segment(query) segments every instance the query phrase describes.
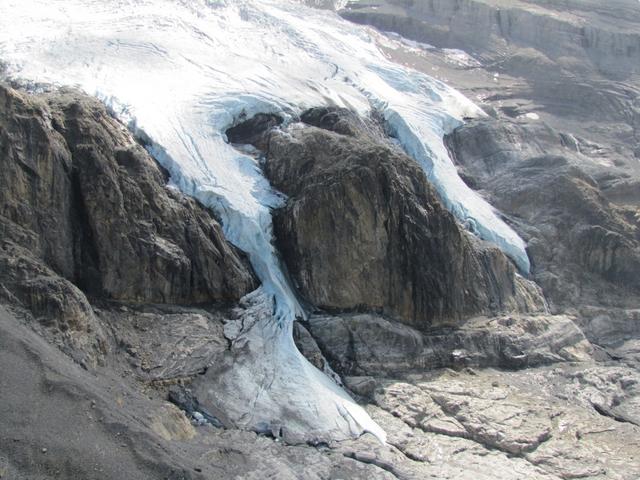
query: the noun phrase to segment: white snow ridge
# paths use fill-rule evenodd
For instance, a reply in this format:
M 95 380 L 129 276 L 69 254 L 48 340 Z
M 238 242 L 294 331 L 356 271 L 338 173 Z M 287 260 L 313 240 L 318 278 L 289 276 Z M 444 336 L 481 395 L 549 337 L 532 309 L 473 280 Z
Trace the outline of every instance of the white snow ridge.
M 151 152 L 170 173 L 172 184 L 219 213 L 227 239 L 247 253 L 262 284 L 260 296 L 265 303 L 275 299 L 276 322 L 262 316 L 244 336 L 252 352 L 263 349 L 258 357 L 247 356 L 235 383 L 244 382 L 234 401 L 219 399 L 218 408 L 230 423 L 245 428 L 261 429 L 279 420 L 294 440 L 317 441 L 347 438 L 369 431 L 384 441 L 384 432 L 343 391 L 310 365 L 296 350 L 291 337 L 291 322 L 304 314 L 283 273 L 272 243 L 270 210 L 283 200 L 270 188 L 255 159 L 228 145 L 224 132 L 236 122 L 259 113 L 277 113 L 290 122 L 306 108 L 324 105 L 344 106 L 364 115 L 377 108 L 408 153 L 418 161 L 447 206 L 463 223 L 474 224 L 480 236 L 499 245 L 525 273 L 530 269 L 524 243 L 496 214 L 490 205 L 469 189 L 458 176 L 443 143 L 443 136 L 461 123 L 462 117 L 482 115 L 480 110 L 460 93 L 429 77 L 398 66 L 385 59 L 365 28 L 353 25 L 330 11 L 310 8 L 292 0 L 4 0 L 0 3 L 0 60 L 7 65 L 7 75 L 15 79 L 78 87 L 102 100 L 137 133 L 151 139 Z M 252 388 L 270 377 L 276 380 L 271 393 Z M 296 409 L 294 426 L 287 426 L 286 410 Z M 247 417 L 249 400 L 257 408 Z

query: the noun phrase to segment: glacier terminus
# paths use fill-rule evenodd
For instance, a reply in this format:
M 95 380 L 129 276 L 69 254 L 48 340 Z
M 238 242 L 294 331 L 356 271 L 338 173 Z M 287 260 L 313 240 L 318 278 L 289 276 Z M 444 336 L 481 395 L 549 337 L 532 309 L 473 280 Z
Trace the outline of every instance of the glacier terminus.
M 370 432 L 385 442 L 385 433 L 339 386 L 299 355 L 292 338 L 292 322 L 306 314 L 287 278 L 272 240 L 271 210 L 282 204 L 283 196 L 269 186 L 257 159 L 228 143 L 225 133 L 229 128 L 259 113 L 278 114 L 287 123 L 295 122 L 306 108 L 327 105 L 345 107 L 367 117 L 375 110 L 384 120 L 389 132 L 422 168 L 449 210 L 480 237 L 499 246 L 525 274 L 530 270 L 524 242 L 488 203 L 464 184 L 447 152 L 442 138 L 468 118 L 485 115 L 469 99 L 440 81 L 390 62 L 380 51 L 368 28 L 351 25 L 333 12 L 317 10 L 289 0 L 4 0 L 0 5 L 0 55 L 4 76 L 29 88 L 74 87 L 98 98 L 146 144 L 148 149 L 170 174 L 170 184 L 217 212 L 228 239 L 247 254 L 263 286 L 246 300 L 250 307 L 242 329 L 233 339 L 238 355 L 228 374 L 211 386 L 210 407 L 228 424 L 248 429 L 278 432 L 291 443 L 339 440 Z

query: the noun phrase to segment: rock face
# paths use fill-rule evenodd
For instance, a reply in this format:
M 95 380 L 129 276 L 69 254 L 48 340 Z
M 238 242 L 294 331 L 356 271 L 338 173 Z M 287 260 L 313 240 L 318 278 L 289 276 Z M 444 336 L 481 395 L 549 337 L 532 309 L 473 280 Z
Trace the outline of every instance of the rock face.
M 224 240 L 220 226 L 210 214 L 193 201 L 164 186 L 167 179 L 146 152 L 136 144 L 125 130 L 107 115 L 103 107 L 95 101 L 70 93 L 35 99 L 0 86 L 0 160 L 3 173 L 0 183 L 1 221 L 5 243 L 22 245 L 58 274 L 92 295 L 133 302 L 197 303 L 235 300 L 255 287 L 255 281 L 241 256 Z
M 312 316 L 307 325 L 323 353 L 340 374 L 350 376 L 386 377 L 437 368 L 494 367 L 506 369 L 521 369 L 567 361 L 586 361 L 591 359 L 592 347 L 570 316 L 508 316 L 493 318 L 480 317 L 469 320 L 461 327 L 454 329 L 442 329 L 424 333 L 381 317 L 368 314 L 333 316 Z
M 274 215 L 274 231 L 279 248 L 295 283 L 306 299 L 315 306 L 331 311 L 367 311 L 384 312 L 409 325 L 423 329 L 434 325 L 455 324 L 472 315 L 521 309 L 536 311 L 544 306 L 536 287 L 517 275 L 512 264 L 499 250 L 468 235 L 442 205 L 418 166 L 400 150 L 382 140 L 382 133 L 372 124 L 368 124 L 343 111 L 318 109 L 305 113 L 302 118 L 308 124 L 290 127 L 287 132 L 273 129 L 259 145 L 266 147 L 265 170 L 273 185 L 288 196 L 288 203 Z
M 640 4 L 634 0 L 615 0 L 604 4 L 597 0 L 571 0 L 563 1 L 519 0 L 515 2 L 500 0 L 425 1 L 391 0 L 370 0 L 366 2 L 352 2 L 339 14 L 353 21 L 372 25 L 385 32 L 395 32 L 408 39 L 424 42 L 438 48 L 395 43 L 388 47 L 391 37 L 385 34 L 380 48 L 397 61 L 437 77 L 461 90 L 470 98 L 477 99 L 492 116 L 515 119 L 522 123 L 546 123 L 565 135 L 567 142 L 575 144 L 576 138 L 589 139 L 594 160 L 613 174 L 620 168 L 637 179 L 640 138 L 640 105 L 637 101 L 640 90 L 639 71 L 640 59 Z M 533 140 L 544 143 L 544 135 Z
M 0 206 L 0 305 L 0 342 L 0 478 L 60 478 L 203 479 L 207 478 L 504 479 L 606 478 L 636 480 L 639 469 L 640 310 L 628 308 L 638 297 L 633 273 L 638 223 L 634 208 L 633 179 L 612 178 L 584 164 L 585 141 L 506 123 L 476 122 L 455 132 L 448 142 L 465 178 L 502 209 L 530 244 L 536 279 L 544 285 L 556 308 L 572 314 L 535 314 L 544 304 L 537 287 L 518 276 L 503 254 L 472 237 L 444 210 L 414 163 L 385 138 L 376 123 L 337 110 L 313 109 L 301 117 L 305 124 L 278 131 L 279 118 L 267 114 L 229 133 L 230 142 L 252 142 L 265 152 L 265 166 L 275 184 L 289 195 L 288 204 L 276 214 L 276 234 L 292 276 L 308 300 L 340 314 L 318 312 L 296 327 L 296 342 L 309 361 L 360 396 L 370 416 L 386 431 L 388 442 L 383 445 L 370 435 L 314 446 L 304 445 L 311 427 L 321 433 L 336 427 L 322 420 L 333 384 L 311 393 L 300 377 L 320 375 L 277 338 L 271 299 L 256 292 L 230 310 L 202 303 L 232 300 L 255 284 L 240 255 L 222 239 L 216 221 L 197 204 L 163 187 L 165 178 L 155 164 L 95 102 L 67 93 L 34 98 L 5 88 L 0 105 Z M 630 247 L 601 247 L 611 237 Z M 283 355 L 275 370 L 264 360 Z M 42 336 L 58 345 L 76 361 L 52 347 Z M 26 327 L 22 313 L 39 319 Z M 612 204 L 610 191 L 625 207 Z M 185 412 L 165 403 L 168 397 Z M 350 422 L 344 409 L 338 419 Z
M 640 242 L 638 58 L 637 0 L 458 0 L 375 0 L 354 3 L 343 15 L 443 47 L 466 48 L 475 56 L 473 67 L 436 62 L 443 51 L 407 44 L 415 52 L 407 58 L 380 44 L 389 57 L 431 73 L 480 100 L 493 119 L 470 121 L 446 140 L 463 178 L 496 206 L 528 243 L 533 266 L 531 279 L 522 279 L 505 256 L 465 231 L 441 205 L 419 168 L 386 137 L 377 119 L 362 119 L 342 110 L 319 108 L 304 112 L 301 123 L 282 127 L 283 117 L 261 114 L 226 132 L 231 143 L 251 143 L 264 152 L 264 168 L 274 185 L 289 196 L 285 207 L 275 213 L 274 232 L 284 262 L 300 292 L 316 311 L 294 328 L 297 346 L 314 366 L 328 374 L 324 390 L 314 389 L 319 372 L 300 358 L 272 320 L 273 302 L 259 291 L 237 300 L 257 285 L 241 254 L 224 241 L 217 221 L 197 203 L 166 187 L 166 175 L 97 102 L 72 92 L 33 96 L 0 87 L 0 478 L 172 479 L 239 478 L 459 479 L 490 480 L 592 478 L 636 480 L 640 469 Z M 388 433 L 386 445 L 366 434 L 352 440 L 338 422 L 352 423 L 342 403 L 331 402 L 334 380 L 359 396 L 370 416 Z M 332 9 L 344 5 L 344 0 L 305 0 L 299 3 Z M 325 422 L 323 409 L 338 407 L 337 423 Z M 317 442 L 338 438 L 345 441 L 306 446 L 310 429 Z M 542 286 L 554 314 L 547 313 L 540 289 L 531 280 Z
M 5 238 L 0 249 L 0 302 L 16 307 L 26 307 L 28 314 L 37 320 L 44 329 L 44 334 L 81 364 L 94 366 L 102 360 L 107 350 L 107 340 L 104 330 L 96 318 L 92 308 L 84 293 L 72 283 L 59 275 L 33 256 L 31 251 L 13 243 Z
M 453 3 L 446 0 L 424 1 L 402 0 L 376 0 L 365 2 L 353 2 L 340 14 L 351 21 L 374 25 L 384 31 L 396 31 L 409 38 L 441 47 L 498 51 L 506 48 L 524 46 L 534 48 L 553 60 L 562 59 L 568 68 L 593 64 L 599 70 L 615 76 L 625 76 L 638 72 L 640 61 L 640 34 L 637 30 L 637 22 L 640 18 L 640 12 L 634 2 L 627 0 L 618 0 L 608 3 L 606 7 L 596 0 L 570 0 L 562 3 L 562 8 L 553 1 L 523 0 L 516 2 L 506 2 L 499 0 L 464 0 Z M 618 28 L 611 28 L 612 22 Z
M 491 120 L 471 122 L 456 130 L 448 139 L 448 145 L 467 181 L 488 194 L 496 206 L 514 219 L 528 244 L 530 256 L 534 265 L 534 277 L 557 307 L 569 307 L 581 299 L 586 304 L 633 305 L 640 292 L 640 230 L 634 218 L 626 214 L 632 209 L 618 206 L 608 200 L 600 185 L 607 184 L 606 172 L 593 169 L 593 176 L 588 173 L 589 166 L 576 146 L 547 130 Z M 546 137 L 544 148 L 531 138 Z
M 0 85 L 0 227 L 0 299 L 39 320 L 48 336 L 81 363 L 91 366 L 102 360 L 108 347 L 105 331 L 86 297 L 132 302 L 185 303 L 224 302 L 236 300 L 255 287 L 256 282 L 243 257 L 224 240 L 220 226 L 203 207 L 164 186 L 167 178 L 149 156 L 97 101 L 71 92 L 37 97 L 24 94 Z
M 546 367 L 516 373 L 490 370 L 458 372 L 440 371 L 424 376 L 417 375 L 403 380 L 382 380 L 377 382 L 371 414 L 389 433 L 389 442 L 404 455 L 398 455 L 370 444 L 370 458 L 379 463 L 390 463 L 403 474 L 401 478 L 423 478 L 538 479 L 595 478 L 634 479 L 640 466 L 636 452 L 639 446 L 638 427 L 631 422 L 617 421 L 595 409 L 593 403 L 609 404 L 616 395 L 623 405 L 636 395 L 637 371 L 623 368 L 596 366 L 574 366 L 558 368 Z M 613 447 L 617 453 L 613 457 L 607 452 Z
M 170 383 L 204 373 L 214 362 L 216 357 L 226 350 L 228 345 L 223 333 L 223 325 L 220 313 L 197 308 L 168 305 L 139 306 L 130 304 L 116 309 L 105 308 L 97 309 L 96 315 L 100 321 L 108 326 L 113 335 L 113 341 L 122 351 L 123 356 L 127 359 L 128 367 L 132 368 L 136 376 L 146 382 Z

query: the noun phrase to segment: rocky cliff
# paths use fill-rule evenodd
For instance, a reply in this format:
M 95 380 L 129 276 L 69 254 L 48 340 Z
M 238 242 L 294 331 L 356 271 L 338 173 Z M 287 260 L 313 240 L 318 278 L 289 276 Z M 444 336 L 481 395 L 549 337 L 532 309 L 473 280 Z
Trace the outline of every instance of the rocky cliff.
M 104 108 L 96 102 L 72 93 L 53 95 L 36 100 L 2 86 L 0 91 L 2 168 L 2 217 L 4 238 L 20 244 L 64 278 L 74 283 L 91 295 L 136 302 L 199 303 L 236 300 L 255 286 L 255 282 L 241 255 L 225 241 L 219 225 L 210 213 L 191 200 L 166 187 L 167 177 L 145 151 L 135 143 L 128 132 L 108 116 Z
M 581 314 L 547 315 L 539 286 L 519 276 L 506 256 L 466 231 L 442 205 L 420 169 L 387 137 L 378 119 L 362 119 L 343 109 L 310 109 L 297 124 L 282 128 L 278 117 L 261 115 L 228 131 L 229 140 L 260 147 L 265 172 L 288 199 L 275 214 L 274 233 L 282 258 L 312 315 L 295 329 L 297 345 L 312 363 L 345 386 L 365 404 L 369 414 L 389 434 L 389 445 L 380 445 L 369 436 L 325 446 L 285 446 L 278 442 L 293 420 L 307 423 L 283 404 L 280 417 L 258 434 L 228 427 L 224 411 L 209 410 L 211 396 L 236 394 L 215 383 L 230 374 L 246 361 L 246 333 L 269 308 L 256 294 L 237 300 L 257 285 L 242 255 L 225 241 L 215 218 L 198 204 L 165 186 L 167 178 L 150 157 L 98 103 L 72 91 L 33 96 L 3 86 L 0 134 L 3 167 L 1 285 L 3 306 L 1 312 L 3 382 L 21 387 L 0 390 L 0 400 L 10 408 L 1 415 L 0 474 L 48 478 L 111 478 L 125 472 L 126 478 L 220 478 L 264 475 L 315 478 L 414 478 L 491 473 L 498 478 L 552 478 L 613 472 L 615 478 L 626 479 L 629 465 L 634 468 L 638 420 L 634 413 L 638 380 L 633 353 L 634 317 L 618 302 L 619 314 L 607 322 L 612 307 L 598 302 L 588 319 Z M 499 185 L 522 188 L 547 187 L 530 171 L 540 160 L 510 156 L 498 162 L 490 152 L 503 149 L 499 127 L 486 122 L 470 123 L 447 140 L 465 179 L 491 197 L 530 241 L 536 279 L 544 285 L 558 312 L 572 303 L 544 282 L 549 270 L 575 289 L 579 278 L 593 288 L 603 281 L 634 289 L 634 276 L 624 277 L 624 268 L 633 269 L 635 229 L 630 213 L 607 202 L 588 175 L 560 160 L 547 176 L 579 184 L 578 190 L 555 189 L 563 195 L 541 195 L 535 209 L 522 209 Z M 574 226 L 609 229 L 632 246 L 624 258 L 618 250 L 603 256 L 621 271 L 594 269 L 581 250 L 571 249 L 562 236 L 542 235 L 566 224 L 551 214 L 562 206 L 582 222 Z M 621 469 L 607 452 L 622 436 L 629 462 Z M 553 245 L 567 254 L 545 257 L 536 245 Z M 72 420 L 83 440 L 68 439 L 67 422 Z M 612 358 L 624 358 L 629 366 L 593 362 Z M 234 415 L 250 415 L 250 406 L 235 404 Z M 247 389 L 254 384 L 245 377 L 230 379 Z M 103 452 L 93 461 L 91 444 Z M 503 168 L 498 177 L 485 173 Z
M 348 111 L 332 109 L 315 109 L 302 114 L 302 122 L 284 131 L 279 129 L 268 130 L 261 136 L 246 138 L 265 150 L 264 169 L 272 184 L 289 197 L 285 207 L 275 213 L 274 226 L 276 241 L 295 283 L 308 302 L 318 308 L 330 311 L 366 311 L 384 313 L 419 329 L 445 324 L 457 325 L 470 316 L 508 311 L 543 311 L 545 303 L 536 286 L 517 275 L 513 264 L 496 248 L 466 233 L 442 204 L 415 162 L 398 148 L 384 140 L 384 131 L 373 122 L 362 121 Z M 241 130 L 249 128 L 240 125 L 230 134 L 233 141 L 242 141 Z M 254 130 L 267 127 L 268 123 L 253 122 Z
M 34 97 L 0 85 L 0 167 L 3 173 L 0 182 L 0 223 L 2 234 L 0 281 L 2 298 L 28 309 L 56 334 L 68 338 L 73 343 L 84 343 L 92 338 L 104 350 L 102 332 L 86 297 L 140 303 L 163 303 L 186 304 L 235 301 L 256 286 L 255 279 L 243 256 L 226 242 L 219 225 L 209 212 L 193 201 L 166 187 L 167 178 L 158 166 L 122 126 L 112 119 L 98 102 L 72 92 Z
M 514 2 L 495 0 L 465 0 L 453 2 L 445 0 L 416 1 L 412 0 L 383 0 L 377 1 L 351 2 L 340 14 L 353 21 L 373 25 L 382 30 L 399 32 L 405 37 L 439 47 L 457 48 L 479 53 L 497 55 L 509 49 L 532 48 L 568 69 L 584 68 L 595 69 L 604 74 L 622 78 L 638 73 L 640 62 L 640 35 L 636 28 L 640 14 L 631 1 L 620 0 L 608 3 L 606 9 L 597 1 L 575 1 L 564 2 L 521 0 Z

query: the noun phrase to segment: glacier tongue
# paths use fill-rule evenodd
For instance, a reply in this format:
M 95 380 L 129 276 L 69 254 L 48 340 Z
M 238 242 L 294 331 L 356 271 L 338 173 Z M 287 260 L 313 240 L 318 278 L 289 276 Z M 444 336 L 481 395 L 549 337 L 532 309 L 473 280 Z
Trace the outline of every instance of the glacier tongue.
M 379 110 L 407 152 L 418 161 L 448 207 L 463 222 L 474 226 L 479 235 L 501 247 L 525 273 L 530 268 L 523 241 L 496 214 L 486 202 L 467 187 L 458 176 L 443 143 L 443 135 L 455 128 L 465 116 L 482 115 L 478 107 L 443 83 L 391 63 L 380 53 L 369 30 L 345 22 L 334 13 L 305 7 L 293 0 L 5 0 L 0 3 L 0 57 L 8 76 L 30 82 L 75 86 L 101 99 L 136 132 L 149 141 L 151 153 L 169 170 L 172 184 L 218 212 L 228 239 L 247 253 L 263 285 L 262 294 L 275 300 L 277 321 L 262 326 L 262 334 L 283 350 L 277 355 L 272 347 L 273 361 L 286 363 L 272 367 L 270 375 L 288 366 L 302 372 L 288 388 L 317 393 L 325 378 L 305 364 L 289 337 L 293 319 L 305 315 L 283 273 L 272 239 L 270 209 L 279 205 L 283 199 L 270 188 L 255 159 L 228 145 L 224 132 L 235 123 L 259 113 L 276 113 L 290 122 L 306 108 L 322 105 L 341 105 L 366 116 L 373 108 Z M 351 435 L 366 430 L 382 435 L 380 429 L 345 394 L 328 395 L 341 412 L 349 411 L 357 427 L 325 417 L 324 422 L 338 425 Z M 331 418 L 336 409 L 326 408 L 321 412 Z M 261 404 L 267 410 L 275 408 L 273 402 Z M 325 431 L 335 437 L 333 426 Z M 263 412 L 264 418 L 278 411 Z
M 368 431 L 384 442 L 386 438 L 385 432 L 371 420 L 366 412 L 358 405 L 331 379 L 308 362 L 297 350 L 293 341 L 291 321 L 279 328 L 271 315 L 273 305 L 271 300 L 260 288 L 241 300 L 245 307 L 239 319 L 227 324 L 224 331 L 232 342 L 229 353 L 218 363 L 210 367 L 204 377 L 195 382 L 195 392 L 200 404 L 222 421 L 225 425 L 273 434 L 291 444 L 308 443 L 313 444 L 350 439 Z

